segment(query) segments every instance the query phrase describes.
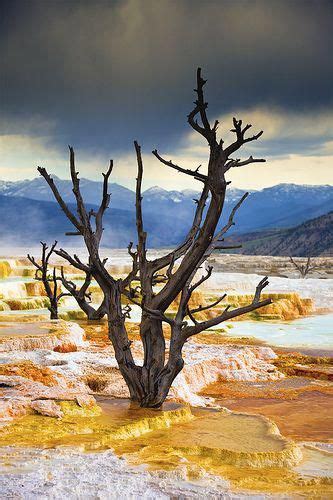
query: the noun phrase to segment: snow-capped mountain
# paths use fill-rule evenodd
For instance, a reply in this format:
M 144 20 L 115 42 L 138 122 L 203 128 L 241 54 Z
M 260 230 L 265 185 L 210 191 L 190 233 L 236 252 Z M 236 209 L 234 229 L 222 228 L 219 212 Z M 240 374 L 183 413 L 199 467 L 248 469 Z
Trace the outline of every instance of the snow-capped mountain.
M 187 191 L 196 195 L 196 191 L 192 191 L 186 190 L 186 192 L 182 191 L 168 191 L 158 186 L 154 186 L 144 191 L 143 195 L 146 203 L 154 201 L 168 201 L 176 203 L 181 203 L 190 196 Z
M 258 191 L 252 191 L 237 213 L 235 220 L 236 224 L 231 232 L 242 233 L 264 229 L 277 228 L 285 228 L 298 225 L 307 220 L 326 214 L 333 209 L 333 186 L 328 185 L 320 186 L 315 186 L 288 184 L 280 184 Z M 143 192 L 143 205 L 146 228 L 154 245 L 167 245 L 178 238 L 185 234 L 190 225 L 196 207 L 194 200 L 198 199 L 200 192 L 191 189 L 168 191 L 158 186 L 154 186 Z M 51 193 L 42 177 L 29 180 L 15 181 L 0 181 L 0 195 L 4 200 L 9 198 L 24 199 L 27 206 L 31 205 L 30 200 L 50 203 L 49 207 L 57 208 Z M 131 190 L 116 183 L 110 183 L 111 201 L 110 208 L 114 211 L 121 210 L 123 221 L 131 219 L 131 227 L 134 227 L 135 193 Z M 83 196 L 87 204 L 94 205 L 99 205 L 103 183 L 82 178 L 80 183 Z M 229 187 L 226 196 L 226 200 L 221 223 L 225 221 L 233 207 L 244 194 L 244 190 Z M 56 183 L 66 202 L 74 202 L 71 181 L 59 179 L 54 176 Z M 6 203 L 3 201 L 1 210 L 6 212 Z M 22 203 L 17 203 L 12 206 L 23 207 Z M 124 230 L 128 234 L 128 221 Z M 0 213 L 1 218 L 7 217 L 5 213 Z M 117 241 L 124 241 L 119 237 Z
M 38 177 L 31 180 L 13 181 L 0 181 L 0 194 L 7 196 L 30 198 L 30 199 L 42 201 L 54 201 L 51 191 L 42 177 Z M 112 196 L 112 201 L 114 208 L 127 208 L 131 203 L 134 207 L 135 195 L 132 191 L 116 183 L 110 183 L 110 189 Z M 83 178 L 80 181 L 80 186 L 86 203 L 99 204 L 102 191 L 102 182 L 94 181 Z M 60 179 L 56 176 L 52 175 L 65 201 L 69 203 L 74 201 L 71 182 L 68 180 Z
M 28 198 L 41 201 L 54 201 L 52 194 L 44 179 L 40 177 L 31 180 L 13 181 L 0 181 L 0 194 L 7 196 L 20 197 Z M 180 191 L 175 190 L 169 191 L 157 186 L 153 186 L 143 192 L 145 206 L 148 208 L 152 203 L 156 204 L 161 203 L 163 206 L 166 202 L 171 208 L 173 204 L 177 205 L 182 204 L 193 206 L 193 200 L 200 196 L 199 191 L 188 189 Z M 121 209 L 134 210 L 135 198 L 135 193 L 131 190 L 116 183 L 111 183 L 109 189 L 112 196 L 112 207 Z M 80 186 L 86 203 L 99 204 L 102 190 L 102 183 L 84 178 L 80 179 Z M 61 179 L 53 175 L 60 192 L 67 203 L 74 202 L 71 182 L 68 180 Z M 236 201 L 243 195 L 244 190 L 229 188 L 227 192 L 227 200 L 231 202 Z

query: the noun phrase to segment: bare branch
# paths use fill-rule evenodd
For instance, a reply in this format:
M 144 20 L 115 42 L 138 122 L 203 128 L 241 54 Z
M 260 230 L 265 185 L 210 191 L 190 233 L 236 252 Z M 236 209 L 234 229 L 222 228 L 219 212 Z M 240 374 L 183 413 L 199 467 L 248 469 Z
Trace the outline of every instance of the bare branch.
M 198 322 L 193 326 L 187 326 L 183 328 L 182 333 L 183 338 L 186 339 L 196 334 L 208 329 L 221 323 L 225 321 L 253 311 L 264 306 L 268 305 L 272 303 L 272 299 L 269 298 L 262 301 L 260 301 L 260 296 L 262 291 L 268 284 L 267 276 L 258 283 L 252 302 L 246 306 L 242 307 L 229 311 L 230 305 L 227 306 L 222 313 L 214 318 L 198 323 Z
M 237 244 L 239 245 L 218 245 L 214 246 L 214 250 L 227 250 L 238 249 L 242 248 L 242 244 Z
M 47 296 L 50 304 L 48 308 L 51 314 L 51 319 L 58 319 L 58 301 L 57 282 L 56 267 L 53 268 L 53 272 L 51 276 L 49 274 L 49 260 L 54 251 L 57 244 L 56 240 L 53 245 L 49 248 L 45 242 L 40 242 L 42 247 L 41 256 L 41 263 L 39 264 L 34 257 L 28 254 L 28 258 L 31 263 L 36 267 L 35 279 L 42 282 Z
M 126 287 L 130 286 L 132 282 L 136 279 L 140 279 L 137 275 L 139 270 L 138 256 L 138 252 L 136 252 L 132 250 L 133 246 L 133 242 L 130 242 L 127 248 L 129 254 L 132 258 L 132 269 L 127 276 L 127 277 L 122 280 L 122 292 L 125 293 L 125 291 Z
M 291 256 L 289 258 L 291 262 L 300 274 L 302 278 L 304 278 L 312 271 L 316 269 L 318 269 L 319 266 L 315 264 L 314 263 L 311 267 L 311 257 L 307 257 L 307 259 L 305 263 L 301 262 L 299 263 L 294 260 Z
M 227 147 L 224 152 L 225 152 L 226 158 L 228 158 L 244 144 L 250 142 L 257 140 L 263 134 L 263 130 L 252 136 L 246 138 L 245 135 L 248 129 L 253 125 L 249 124 L 242 128 L 242 120 L 237 120 L 234 117 L 233 119 L 234 128 L 230 130 L 236 134 L 236 141 Z
M 195 107 L 188 116 L 188 122 L 192 128 L 205 137 L 210 145 L 213 146 L 217 145 L 216 140 L 216 132 L 218 124 L 216 120 L 212 129 L 207 116 L 206 110 L 208 105 L 206 101 L 205 103 L 203 88 L 206 82 L 201 76 L 201 68 L 197 68 L 197 88 L 194 90 L 197 94 L 197 99 L 195 102 Z M 202 126 L 200 126 L 195 118 L 199 113 L 200 115 Z
M 269 284 L 268 278 L 266 275 L 258 284 L 256 288 L 255 294 L 253 300 L 252 304 L 257 304 L 260 300 L 261 293 L 264 288 Z
M 234 225 L 235 225 L 234 218 L 237 211 L 248 196 L 249 194 L 250 193 L 246 192 L 237 203 L 233 208 L 231 212 L 230 213 L 228 220 L 224 227 L 220 230 L 218 232 L 214 237 L 212 241 L 205 254 L 206 258 L 207 258 L 218 245 L 218 243 L 222 241 L 221 240 L 222 236 Z
M 57 250 L 55 250 L 55 253 L 66 260 L 72 265 L 76 268 L 79 269 L 84 272 L 90 272 L 90 266 L 82 263 L 76 254 L 73 258 L 68 252 L 61 248 Z
M 96 237 L 99 243 L 102 237 L 103 229 L 102 225 L 103 221 L 103 216 L 106 210 L 109 206 L 111 196 L 108 192 L 108 186 L 109 178 L 112 172 L 113 168 L 113 160 L 110 161 L 109 167 L 106 173 L 102 173 L 103 177 L 103 187 L 102 200 L 99 209 L 97 213 L 89 212 L 95 216 L 96 222 Z
M 78 172 L 76 172 L 75 165 L 75 156 L 74 149 L 69 145 L 70 157 L 70 170 L 73 188 L 72 190 L 76 200 L 77 206 L 77 211 L 79 215 L 81 221 L 81 225 L 85 228 L 90 228 L 90 222 L 81 193 L 79 184 L 80 180 L 78 176 Z
M 170 160 L 168 161 L 164 159 L 164 158 L 160 156 L 156 149 L 152 151 L 152 153 L 159 161 L 165 165 L 170 167 L 178 171 L 179 172 L 189 175 L 200 181 L 205 182 L 208 180 L 207 176 L 202 174 L 198 172 L 199 166 L 196 170 L 186 169 L 181 167 L 175 164 Z
M 169 265 L 173 259 L 175 261 L 178 259 L 188 251 L 191 247 L 199 230 L 205 206 L 209 191 L 207 185 L 205 185 L 202 192 L 199 200 L 194 200 L 197 205 L 193 220 L 192 225 L 184 240 L 175 250 L 164 256 L 156 259 L 150 262 L 151 268 L 156 271 L 161 269 Z
M 131 306 L 128 304 L 126 305 L 125 306 L 123 310 L 123 318 L 125 319 L 127 319 L 125 318 L 130 319 L 130 314 L 132 310 Z
M 203 274 L 200 279 L 195 283 L 189 287 L 189 292 L 190 294 L 204 282 L 209 279 L 212 274 L 213 268 L 213 266 L 208 266 L 207 268 L 207 272 L 204 276 Z
M 235 168 L 245 166 L 249 164 L 266 162 L 266 160 L 264 159 L 258 158 L 254 158 L 251 156 L 246 160 L 235 159 L 237 160 L 230 159 L 225 165 L 224 168 L 224 172 L 226 172 L 231 168 Z
M 133 299 L 135 298 L 128 297 L 131 302 L 141 308 L 146 314 L 169 324 L 172 325 L 174 324 L 174 320 L 170 318 L 167 317 L 164 313 L 159 310 L 155 310 L 145 306 L 142 300 L 141 304 Z
M 52 178 L 48 173 L 45 168 L 41 167 L 37 167 L 38 172 L 43 176 L 50 188 L 56 200 L 63 211 L 67 217 L 71 222 L 78 230 L 82 235 L 82 226 L 78 220 L 70 210 L 60 194 Z
M 208 304 L 207 306 L 203 306 L 201 305 L 198 307 L 194 309 L 192 309 L 189 311 L 193 314 L 204 311 L 210 309 L 214 307 L 224 300 L 226 298 L 227 294 L 224 294 L 212 303 Z

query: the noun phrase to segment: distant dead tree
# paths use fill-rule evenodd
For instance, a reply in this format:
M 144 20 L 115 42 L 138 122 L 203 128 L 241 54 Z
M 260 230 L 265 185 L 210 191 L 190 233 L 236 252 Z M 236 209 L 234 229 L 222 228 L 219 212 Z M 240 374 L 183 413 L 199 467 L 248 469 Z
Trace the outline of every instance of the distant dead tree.
M 318 269 L 318 265 L 316 264 L 312 264 L 311 266 L 312 261 L 311 257 L 307 257 L 306 261 L 303 260 L 299 262 L 295 261 L 295 260 L 291 255 L 289 258 L 291 263 L 292 263 L 295 268 L 300 274 L 302 278 L 306 278 L 307 275 L 313 271 L 313 270 Z
M 182 350 L 185 342 L 193 336 L 216 325 L 269 304 L 271 299 L 261 300 L 261 293 L 268 283 L 266 276 L 257 285 L 252 301 L 246 306 L 233 309 L 228 304 L 214 317 L 205 321 L 197 321 L 196 316 L 204 307 L 193 309 L 189 306 L 192 293 L 212 275 L 212 267 L 208 267 L 206 272 L 198 279 L 196 275 L 215 248 L 223 248 L 223 237 L 234 223 L 234 215 L 249 194 L 245 193 L 232 210 L 226 223 L 222 228 L 217 229 L 223 209 L 228 182 L 224 176 L 229 170 L 265 160 L 251 157 L 242 160 L 233 156 L 243 145 L 256 140 L 262 135 L 262 131 L 246 138 L 250 124 L 243 126 L 242 120 L 233 119 L 234 142 L 225 147 L 223 140 L 217 139 L 218 120 L 211 125 L 207 116 L 203 89 L 205 84 L 199 67 L 197 74 L 196 98 L 193 109 L 188 116 L 188 124 L 207 141 L 209 153 L 207 173 L 200 173 L 199 168 L 187 169 L 165 159 L 154 149 L 153 154 L 165 166 L 194 178 L 203 184 L 201 195 L 197 202 L 192 225 L 183 243 L 165 255 L 152 260 L 147 258 L 147 235 L 143 224 L 141 187 L 143 175 L 143 164 L 140 145 L 134 141 L 138 170 L 136 185 L 136 209 L 137 245 L 129 244 L 128 251 L 132 259 L 132 269 L 126 277 L 118 280 L 110 274 L 106 267 L 106 259 L 101 258 L 99 249 L 103 231 L 103 217 L 109 205 L 108 181 L 113 167 L 113 161 L 104 175 L 102 202 L 97 211 L 87 211 L 80 189 L 80 181 L 75 165 L 74 149 L 70 147 L 70 171 L 77 211 L 72 211 L 62 198 L 54 181 L 45 168 L 38 167 L 39 172 L 47 182 L 57 202 L 75 229 L 75 233 L 82 236 L 89 255 L 88 262 L 83 262 L 76 254 L 72 255 L 63 249 L 55 249 L 56 253 L 78 269 L 92 275 L 104 293 L 109 335 L 120 370 L 128 387 L 131 399 L 138 402 L 143 407 L 159 407 L 165 399 L 173 381 L 184 365 Z M 122 297 L 141 308 L 140 334 L 144 353 L 143 365 L 135 364 L 125 322 L 130 313 L 131 306 L 122 307 Z M 171 330 L 170 342 L 166 356 L 166 342 L 162 326 L 165 322 Z M 172 318 L 166 311 L 179 295 L 176 315 Z M 221 303 L 225 295 L 211 305 Z M 159 287 L 154 284 L 160 280 Z
M 36 268 L 35 279 L 43 283 L 46 294 L 49 298 L 50 304 L 49 310 L 51 319 L 58 319 L 58 306 L 61 299 L 66 296 L 71 296 L 74 298 L 81 309 L 86 315 L 89 320 L 101 320 L 105 315 L 105 300 L 96 310 L 91 304 L 91 294 L 88 289 L 91 284 L 92 278 L 91 273 L 87 273 L 83 284 L 79 287 L 72 281 L 66 278 L 63 267 L 62 266 L 60 276 L 57 275 L 56 267 L 54 267 L 51 275 L 49 271 L 49 261 L 56 248 L 57 242 L 56 240 L 49 250 L 45 242 L 41 242 L 42 247 L 41 262 L 37 262 L 34 257 L 28 254 L 27 256 L 29 260 Z M 68 292 L 59 292 L 58 282 L 60 282 Z
M 58 319 L 58 304 L 60 300 L 63 296 L 69 294 L 59 293 L 58 295 L 58 279 L 56 274 L 56 270 L 55 266 L 50 274 L 49 267 L 49 260 L 53 253 L 56 246 L 57 242 L 52 245 L 50 249 L 45 242 L 40 242 L 42 247 L 40 263 L 36 261 L 34 257 L 29 254 L 26 256 L 36 269 L 35 276 L 35 280 L 42 282 L 47 296 L 49 300 L 50 304 L 48 308 L 50 312 L 50 319 Z

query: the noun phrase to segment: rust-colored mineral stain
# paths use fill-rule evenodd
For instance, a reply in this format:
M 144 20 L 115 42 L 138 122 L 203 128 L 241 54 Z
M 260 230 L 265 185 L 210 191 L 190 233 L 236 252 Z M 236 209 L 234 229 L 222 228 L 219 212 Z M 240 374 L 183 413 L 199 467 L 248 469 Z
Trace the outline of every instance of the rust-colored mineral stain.
M 293 399 L 248 397 L 246 398 L 233 399 L 227 398 L 219 399 L 218 403 L 225 406 L 231 410 L 266 416 L 275 422 L 283 435 L 292 439 L 299 441 L 312 441 L 333 442 L 333 396 L 324 392 L 312 390 L 303 392 Z

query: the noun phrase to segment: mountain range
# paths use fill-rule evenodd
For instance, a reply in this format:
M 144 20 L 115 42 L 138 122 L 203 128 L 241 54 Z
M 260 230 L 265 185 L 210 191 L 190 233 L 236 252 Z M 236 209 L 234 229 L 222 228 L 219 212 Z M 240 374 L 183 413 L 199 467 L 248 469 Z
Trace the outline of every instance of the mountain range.
M 227 243 L 242 244 L 242 248 L 236 251 L 243 254 L 258 255 L 289 256 L 333 256 L 333 211 L 325 215 L 312 219 L 292 228 L 286 229 L 273 229 L 238 235 L 228 239 Z
M 64 232 L 72 228 L 55 202 L 45 181 L 41 177 L 30 180 L 14 181 L 0 181 L 0 211 L 2 240 L 31 245 L 41 239 L 49 241 L 55 238 L 68 244 L 69 239 L 64 237 Z M 287 184 L 280 184 L 257 191 L 252 191 L 237 213 L 235 220 L 236 224 L 230 234 L 250 233 L 275 229 L 284 229 L 299 225 L 308 220 L 328 213 L 333 210 L 333 186 L 328 185 L 318 186 Z M 148 236 L 149 247 L 171 246 L 179 243 L 189 228 L 195 208 L 195 201 L 199 196 L 199 192 L 189 189 L 181 191 L 171 191 L 155 186 L 143 191 L 143 203 L 145 226 Z M 105 232 L 103 244 L 110 247 L 125 247 L 129 241 L 135 240 L 135 192 L 116 183 L 110 183 L 111 200 L 110 207 L 105 216 Z M 92 208 L 99 204 L 103 183 L 82 178 L 80 182 L 82 193 L 88 207 Z M 225 206 L 221 223 L 225 221 L 234 205 L 243 196 L 244 190 L 229 187 L 227 191 Z M 70 181 L 53 177 L 65 201 L 71 205 L 74 201 Z M 76 242 L 72 237 L 70 247 L 79 244 L 79 237 Z

